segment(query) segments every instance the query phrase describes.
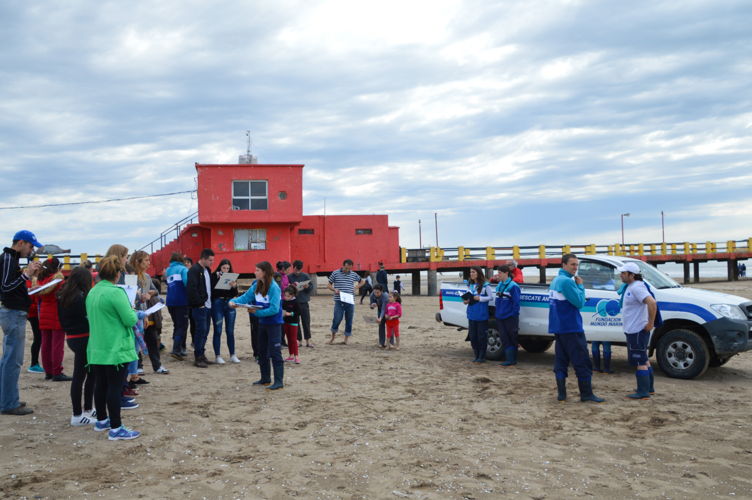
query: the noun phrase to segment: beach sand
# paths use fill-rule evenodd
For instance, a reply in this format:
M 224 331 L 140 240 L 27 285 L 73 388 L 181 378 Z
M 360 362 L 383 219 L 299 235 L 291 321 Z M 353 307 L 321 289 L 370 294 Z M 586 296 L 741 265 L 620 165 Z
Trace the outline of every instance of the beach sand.
M 0 416 L 0 495 L 4 498 L 333 498 L 532 498 L 667 498 L 752 497 L 752 438 L 749 431 L 752 394 L 752 352 L 743 354 L 694 381 L 671 379 L 656 371 L 656 396 L 647 402 L 624 399 L 636 383 L 622 347 L 615 347 L 614 374 L 594 376 L 594 391 L 608 401 L 600 405 L 578 403 L 575 376 L 569 378 L 570 402 L 557 403 L 552 371 L 553 349 L 538 355 L 521 352 L 519 366 L 504 369 L 495 363 L 473 364 L 464 332 L 436 323 L 437 297 L 405 297 L 401 351 L 381 351 L 376 345 L 376 326 L 365 322 L 366 306 L 357 306 L 352 345 L 325 345 L 331 318 L 331 297 L 317 296 L 312 302 L 315 349 L 301 348 L 302 365 L 285 367 L 285 390 L 273 392 L 249 385 L 259 374 L 251 357 L 247 314 L 239 312 L 235 335 L 242 364 L 200 368 L 163 356 L 169 375 L 156 376 L 147 367 L 148 386 L 142 386 L 138 409 L 122 412 L 125 424 L 144 433 L 137 441 L 111 442 L 89 428 L 70 428 L 69 383 L 44 382 L 43 375 L 26 373 L 31 333 L 20 383 L 22 397 L 36 412 L 29 417 Z M 701 286 L 752 298 L 752 281 L 737 283 L 705 283 Z M 72 373 L 72 352 L 66 351 L 65 372 Z M 171 347 L 169 318 L 162 339 Z

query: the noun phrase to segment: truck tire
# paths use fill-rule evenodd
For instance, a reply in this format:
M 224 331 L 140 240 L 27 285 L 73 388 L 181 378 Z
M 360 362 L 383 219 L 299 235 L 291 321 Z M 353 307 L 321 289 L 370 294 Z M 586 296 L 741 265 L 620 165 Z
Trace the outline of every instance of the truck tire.
M 707 370 L 710 360 L 710 352 L 704 339 L 698 333 L 685 329 L 676 329 L 670 331 L 659 339 L 657 351 L 657 360 L 660 367 L 666 375 L 673 378 L 688 379 L 699 377 Z
M 487 331 L 488 335 L 488 339 L 486 355 L 486 359 L 494 361 L 500 361 L 504 356 L 500 335 L 495 326 L 491 325 Z
M 549 349 L 552 344 L 554 340 L 553 338 L 539 337 L 519 337 L 518 343 L 528 352 L 531 353 L 540 353 L 544 352 Z

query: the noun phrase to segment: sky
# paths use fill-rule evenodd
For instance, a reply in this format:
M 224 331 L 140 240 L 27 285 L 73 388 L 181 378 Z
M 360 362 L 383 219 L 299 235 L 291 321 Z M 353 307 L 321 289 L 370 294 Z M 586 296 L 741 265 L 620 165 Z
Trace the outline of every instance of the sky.
M 752 237 L 752 3 L 745 1 L 474 1 L 424 0 L 365 2 L 351 1 L 46 1 L 0 3 L 0 236 L 9 242 L 17 228 L 31 229 L 43 241 L 77 252 L 101 253 L 114 242 L 138 249 L 197 208 L 192 194 L 73 207 L 11 209 L 7 207 L 131 197 L 195 189 L 195 163 L 236 163 L 246 149 L 246 130 L 251 130 L 252 152 L 261 163 L 304 163 L 304 214 L 389 214 L 390 224 L 400 226 L 400 245 L 417 249 L 421 219 L 423 245 L 435 244 L 434 213 L 438 222 L 440 247 L 619 243 L 623 217 L 626 242 L 661 242 L 661 211 L 665 212 L 666 241 L 725 241 Z

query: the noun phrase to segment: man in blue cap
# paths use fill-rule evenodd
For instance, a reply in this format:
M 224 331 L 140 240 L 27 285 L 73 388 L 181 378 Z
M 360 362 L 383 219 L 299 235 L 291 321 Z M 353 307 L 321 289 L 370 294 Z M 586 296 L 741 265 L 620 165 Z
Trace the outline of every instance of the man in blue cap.
M 18 379 L 24 356 L 25 332 L 26 319 L 31 302 L 25 283 L 38 273 L 40 266 L 39 262 L 31 261 L 23 272 L 19 265 L 19 258 L 31 258 L 34 253 L 34 247 L 41 247 L 34 234 L 26 229 L 14 234 L 12 246 L 4 248 L 0 260 L 0 326 L 4 332 L 3 355 L 0 364 L 0 413 L 8 415 L 26 415 L 34 412 L 19 400 Z

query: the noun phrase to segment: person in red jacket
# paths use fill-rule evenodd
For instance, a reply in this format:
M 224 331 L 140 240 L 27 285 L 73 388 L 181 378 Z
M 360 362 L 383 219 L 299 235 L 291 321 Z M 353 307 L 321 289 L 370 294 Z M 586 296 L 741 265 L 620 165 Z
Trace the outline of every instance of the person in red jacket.
M 522 270 L 517 266 L 517 262 L 514 260 L 510 260 L 505 264 L 511 269 L 510 274 L 513 281 L 519 284 L 524 283 L 524 279 Z
M 42 365 L 45 370 L 45 380 L 62 381 L 68 381 L 73 380 L 63 373 L 63 363 L 65 340 L 65 333 L 59 321 L 58 310 L 57 293 L 63 282 L 57 284 L 39 292 L 40 299 L 39 320 L 42 339 L 41 348 Z M 61 269 L 60 261 L 53 257 L 43 263 L 38 279 L 38 285 L 43 286 L 56 279 L 64 279 Z

